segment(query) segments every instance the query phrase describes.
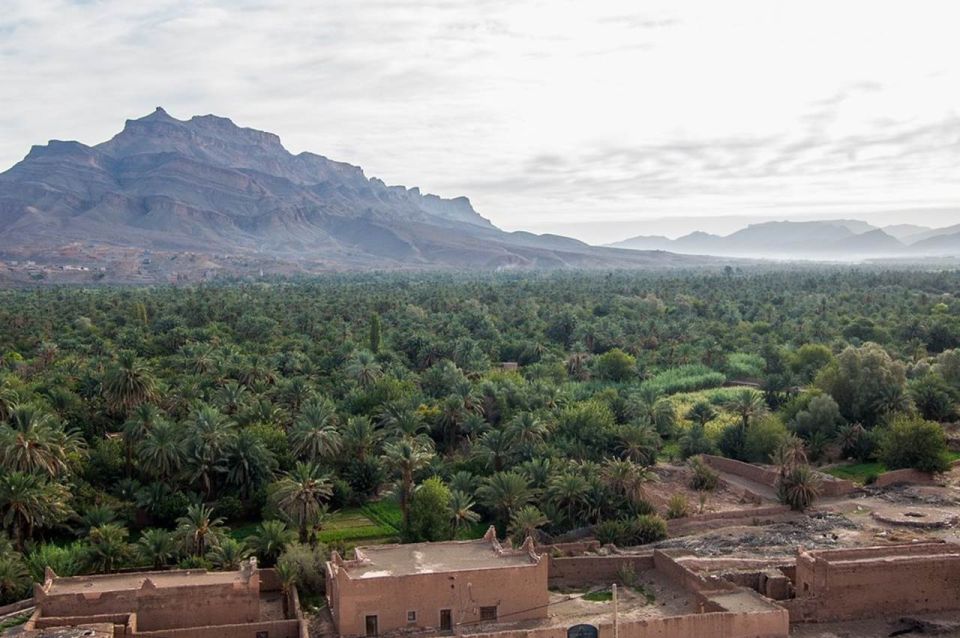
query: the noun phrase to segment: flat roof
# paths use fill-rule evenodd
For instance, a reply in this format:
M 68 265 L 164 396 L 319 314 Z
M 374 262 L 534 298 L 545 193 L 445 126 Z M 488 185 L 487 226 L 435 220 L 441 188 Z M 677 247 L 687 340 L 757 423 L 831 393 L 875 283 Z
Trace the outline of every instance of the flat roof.
M 500 568 L 530 565 L 536 563 L 527 552 L 506 550 L 501 554 L 496 551 L 490 541 L 482 540 L 458 541 L 358 547 L 356 552 L 364 559 L 346 563 L 345 568 L 349 576 L 357 578 L 368 578 Z
M 163 572 L 148 572 L 96 575 L 54 578 L 46 594 L 51 595 L 58 595 L 84 593 L 99 593 L 115 591 L 136 590 L 140 589 L 145 581 L 149 578 L 157 588 L 189 586 L 230 585 L 236 582 L 244 582 L 240 571 L 222 572 L 208 572 L 204 570 L 174 570 Z

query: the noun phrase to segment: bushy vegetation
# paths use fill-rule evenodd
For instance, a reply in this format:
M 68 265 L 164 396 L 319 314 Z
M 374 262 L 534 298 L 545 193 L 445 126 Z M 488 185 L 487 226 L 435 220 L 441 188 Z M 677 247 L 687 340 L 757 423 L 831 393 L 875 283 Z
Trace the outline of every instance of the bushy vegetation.
M 818 271 L 735 273 L 721 275 L 556 274 L 336 276 L 305 282 L 242 283 L 181 288 L 58 288 L 0 292 L 0 501 L 2 602 L 23 596 L 47 564 L 62 575 L 136 567 L 204 566 L 227 569 L 250 555 L 281 568 L 292 581 L 316 587 L 320 560 L 331 547 L 345 552 L 353 542 L 477 537 L 491 523 L 518 544 L 530 535 L 546 541 L 588 528 L 617 544 L 649 543 L 665 534 L 665 524 L 644 497 L 654 465 L 665 453 L 681 458 L 716 452 L 747 461 L 768 462 L 787 444 L 801 448 L 808 461 L 835 456 L 934 470 L 944 467 L 942 424 L 956 419 L 960 385 L 959 273 Z M 698 489 L 710 489 L 710 474 L 694 469 Z M 728 378 L 760 387 L 721 387 Z M 519 370 L 501 369 L 503 361 L 518 362 Z

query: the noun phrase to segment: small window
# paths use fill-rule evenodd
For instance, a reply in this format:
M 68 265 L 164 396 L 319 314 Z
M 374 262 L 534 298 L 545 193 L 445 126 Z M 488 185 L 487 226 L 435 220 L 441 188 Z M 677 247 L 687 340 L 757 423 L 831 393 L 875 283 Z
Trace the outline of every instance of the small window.
M 412 623 L 416 622 L 416 620 L 417 616 L 416 611 L 410 610 L 411 611 L 407 611 L 407 621 L 408 623 Z
M 480 608 L 480 620 L 485 621 L 492 621 L 497 619 L 498 615 L 498 606 L 485 606 Z
M 256 638 L 269 638 L 269 632 L 267 631 L 257 631 L 256 634 Z

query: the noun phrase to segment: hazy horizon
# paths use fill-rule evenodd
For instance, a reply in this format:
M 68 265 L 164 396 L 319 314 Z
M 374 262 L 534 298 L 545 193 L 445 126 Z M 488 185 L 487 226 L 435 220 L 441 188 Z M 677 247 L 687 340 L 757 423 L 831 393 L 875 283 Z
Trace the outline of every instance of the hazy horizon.
M 0 78 L 9 96 L 0 119 L 0 165 L 5 169 L 24 157 L 31 145 L 61 138 L 95 144 L 117 133 L 126 118 L 142 117 L 160 104 L 178 119 L 213 112 L 247 126 L 277 133 L 291 152 L 310 151 L 362 166 L 368 175 L 447 197 L 467 195 L 480 213 L 504 229 L 564 234 L 602 244 L 638 234 L 682 235 L 693 230 L 728 233 L 752 220 L 854 218 L 881 225 L 906 222 L 938 227 L 960 222 L 960 69 L 952 62 L 960 56 L 951 3 L 906 4 L 869 2 L 781 4 L 692 2 L 647 4 L 602 0 L 585 6 L 575 2 L 401 2 L 291 1 L 280 4 L 160 1 L 146 5 L 116 1 L 13 0 L 1 18 Z

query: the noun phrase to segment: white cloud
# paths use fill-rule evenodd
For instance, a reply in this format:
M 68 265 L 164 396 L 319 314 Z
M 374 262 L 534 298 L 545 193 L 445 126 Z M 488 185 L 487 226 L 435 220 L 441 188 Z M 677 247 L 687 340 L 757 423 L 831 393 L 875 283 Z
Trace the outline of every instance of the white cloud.
M 448 196 L 467 194 L 482 213 L 506 228 L 567 229 L 575 222 L 620 221 L 667 216 L 749 214 L 771 216 L 937 208 L 935 224 L 943 217 L 942 209 L 960 205 L 960 40 L 954 34 L 958 11 L 951 2 L 814 1 L 644 2 L 601 0 L 364 1 L 348 0 L 236 1 L 6 0 L 0 19 L 0 166 L 13 164 L 35 143 L 71 137 L 92 144 L 112 136 L 127 117 L 140 117 L 161 104 L 176 118 L 211 112 L 278 134 L 292 151 L 310 150 L 363 166 L 368 174 Z

